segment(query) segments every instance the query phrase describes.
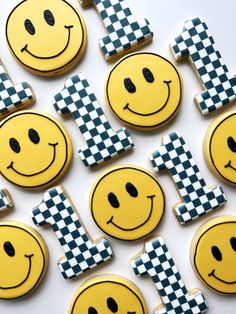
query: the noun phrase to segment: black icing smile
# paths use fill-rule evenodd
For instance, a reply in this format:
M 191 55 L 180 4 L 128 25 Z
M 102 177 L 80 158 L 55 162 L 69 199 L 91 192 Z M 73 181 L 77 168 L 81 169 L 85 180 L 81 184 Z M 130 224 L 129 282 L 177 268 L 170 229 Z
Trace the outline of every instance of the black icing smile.
M 231 162 L 232 162 L 230 159 L 229 162 L 223 167 L 228 168 L 230 168 L 236 171 L 236 168 L 232 166 Z
M 34 54 L 28 50 L 28 44 L 25 45 L 21 50 L 22 54 L 25 51 L 33 57 L 39 59 L 50 59 L 55 58 L 62 54 L 67 48 L 68 47 L 70 42 L 71 28 L 75 27 L 72 25 L 66 25 L 64 26 L 68 31 L 68 37 L 67 42 L 64 48 L 58 53 L 52 56 L 47 57 L 45 56 L 38 56 Z
M 40 174 L 44 172 L 52 165 L 55 160 L 56 156 L 56 147 L 58 144 L 58 142 L 54 143 L 49 143 L 48 145 L 53 147 L 53 157 L 51 161 L 47 167 L 40 171 L 32 174 L 26 174 L 19 171 L 14 168 L 14 162 L 12 161 L 8 167 L 7 168 L 7 169 L 11 169 L 18 174 L 23 176 L 30 177 Z
M 236 281 L 230 281 L 232 282 L 226 281 L 220 278 L 215 275 L 215 269 L 213 269 L 211 273 L 208 274 L 209 277 L 213 276 L 214 278 L 226 284 L 236 284 Z
M 155 196 L 156 195 L 151 195 L 146 197 L 151 200 L 151 202 L 150 211 L 148 216 L 146 220 L 144 222 L 137 226 L 132 228 L 124 228 L 116 224 L 113 220 L 114 216 L 111 217 L 107 222 L 107 224 L 111 223 L 112 224 L 119 229 L 125 231 L 132 231 L 137 229 L 146 224 L 146 222 L 150 219 L 153 209 L 153 199 Z
M 137 112 L 133 110 L 129 107 L 129 103 L 126 104 L 123 109 L 126 110 L 126 109 L 133 113 L 134 114 L 142 116 L 150 116 L 155 114 L 161 111 L 167 104 L 170 98 L 171 91 L 170 90 L 170 83 L 173 81 L 163 81 L 167 86 L 168 90 L 168 94 L 167 98 L 165 102 L 162 106 L 162 107 L 155 111 L 150 113 L 145 114 L 138 112 Z
M 16 288 L 20 286 L 26 282 L 29 277 L 31 271 L 32 261 L 33 260 L 31 260 L 34 255 L 35 254 L 31 254 L 29 255 L 25 254 L 24 256 L 28 259 L 29 265 L 27 274 L 23 281 L 22 281 L 18 284 L 14 286 L 6 287 L 4 287 L 0 286 L 0 289 L 4 290 Z

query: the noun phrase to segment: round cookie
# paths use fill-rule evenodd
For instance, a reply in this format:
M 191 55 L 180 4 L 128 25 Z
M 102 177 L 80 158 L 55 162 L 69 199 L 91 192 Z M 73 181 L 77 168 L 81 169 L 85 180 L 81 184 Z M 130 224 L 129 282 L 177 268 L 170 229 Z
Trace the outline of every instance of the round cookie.
M 224 182 L 229 184 L 236 185 L 236 111 L 232 111 L 222 115 L 215 120 L 210 126 L 207 132 L 204 142 L 204 150 L 205 158 L 211 170 Z
M 181 76 L 177 69 L 170 61 L 159 55 L 149 52 L 140 52 L 126 56 L 116 64 L 109 74 L 106 84 L 105 93 L 108 104 L 115 115 L 122 121 L 132 127 L 147 131 L 158 128 L 165 124 L 170 120 L 175 117 L 181 105 L 183 85 Z
M 147 310 L 145 302 L 143 297 L 141 293 L 133 283 L 123 277 L 111 275 L 103 275 L 94 277 L 84 283 L 77 291 L 73 299 L 70 307 L 69 314 L 97 314 L 124 313 L 147 314 Z
M 165 205 L 165 199 L 163 190 L 155 178 L 149 172 L 142 168 L 129 165 L 111 168 L 97 178 L 92 188 L 90 196 L 90 206 L 93 218 L 96 223 L 102 231 L 115 238 L 123 240 L 137 240 L 151 233 L 159 224 L 163 217 Z
M 0 222 L 0 298 L 5 299 L 11 299 L 20 297 L 30 292 L 38 286 L 43 278 L 47 270 L 48 260 L 48 251 L 45 243 L 39 234 L 32 228 L 22 223 L 12 222 Z
M 26 110 L 21 111 L 9 116 L 0 123 L 0 144 L 1 148 L 0 163 L 0 172 L 7 180 L 19 186 L 30 189 L 35 189 L 44 187 L 53 184 L 63 176 L 69 166 L 72 156 L 72 145 L 69 136 L 63 126 L 54 118 L 47 114 L 35 111 Z
M 191 253 L 192 264 L 197 274 L 203 283 L 211 289 L 216 292 L 224 294 L 236 294 L 236 217 L 230 216 L 223 216 L 221 217 L 217 217 L 210 220 L 203 225 L 196 234 L 192 242 Z
M 42 0 L 38 1 L 32 0 L 24 0 L 17 5 L 12 11 L 7 19 L 6 28 L 6 36 L 9 47 L 16 60 L 26 69 L 36 74 L 47 76 L 60 74 L 71 69 L 79 60 L 84 54 L 87 42 L 87 36 L 86 27 L 83 18 L 75 7 L 65 0 L 52 0 L 54 1 Z

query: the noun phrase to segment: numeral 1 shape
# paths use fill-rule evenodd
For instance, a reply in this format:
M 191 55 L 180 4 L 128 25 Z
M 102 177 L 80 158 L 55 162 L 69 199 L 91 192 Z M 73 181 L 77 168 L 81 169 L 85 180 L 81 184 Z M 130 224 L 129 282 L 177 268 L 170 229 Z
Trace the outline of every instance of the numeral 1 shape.
M 181 135 L 177 132 L 173 132 L 163 137 L 163 142 L 159 149 L 152 154 L 150 158 L 155 171 L 159 172 L 167 168 L 175 183 L 176 187 L 183 200 L 183 203 L 181 202 L 174 205 L 174 210 L 178 219 L 181 224 L 187 223 L 202 216 L 224 204 L 226 200 L 223 190 L 219 185 L 209 188 L 202 176 L 199 169 L 194 160 L 190 151 Z
M 63 90 L 54 96 L 53 104 L 55 108 L 60 114 L 65 115 L 71 114 L 85 139 L 87 144 L 85 147 L 79 150 L 79 155 L 85 166 L 95 166 L 110 159 L 114 156 L 130 149 L 134 146 L 133 142 L 128 132 L 124 127 L 115 132 L 112 129 L 88 82 L 82 73 L 73 76 L 67 79 Z
M 109 260 L 113 256 L 109 243 L 106 239 L 102 238 L 95 242 L 92 242 L 87 232 L 83 226 L 77 213 L 62 186 L 59 186 L 52 188 L 45 192 L 43 200 L 32 212 L 32 219 L 35 224 L 41 226 L 46 224 L 50 224 L 58 239 L 66 255 L 59 259 L 58 264 L 60 270 L 64 278 L 67 279 L 77 276 Z
M 109 34 L 99 40 L 99 44 L 102 51 L 104 55 L 106 60 L 117 58 L 120 54 L 124 54 L 126 50 L 129 50 L 140 44 L 152 39 L 153 35 L 150 25 L 147 19 L 142 19 L 138 20 L 133 16 L 126 0 L 80 0 L 80 3 L 85 6 L 91 4 L 95 6 L 99 14 L 108 33 Z
M 203 115 L 206 115 L 219 109 L 236 99 L 236 76 L 229 73 L 227 66 L 223 62 L 220 52 L 216 48 L 214 40 L 210 33 L 206 24 L 201 18 L 196 18 L 185 23 L 182 33 L 170 43 L 174 56 L 177 61 L 181 61 L 186 58 L 189 58 L 191 63 L 201 82 L 204 88 L 204 91 L 196 95 L 194 99 L 195 102 L 199 107 Z
M 144 244 L 145 245 L 144 252 L 134 259 L 131 260 L 131 265 L 134 271 L 137 276 L 150 276 L 154 283 L 156 288 L 157 289 L 162 300 L 162 305 L 159 305 L 154 311 L 155 314 L 181 314 L 185 313 L 192 314 L 196 314 L 204 313 L 208 310 L 208 306 L 203 294 L 200 290 L 196 289 L 188 291 L 181 278 L 180 274 L 162 237 L 160 236 Z
M 3 65 L 0 60 L 0 119 L 13 112 L 24 107 L 32 104 L 35 100 L 35 98 L 31 88 L 28 83 L 24 82 L 14 85 L 10 79 Z

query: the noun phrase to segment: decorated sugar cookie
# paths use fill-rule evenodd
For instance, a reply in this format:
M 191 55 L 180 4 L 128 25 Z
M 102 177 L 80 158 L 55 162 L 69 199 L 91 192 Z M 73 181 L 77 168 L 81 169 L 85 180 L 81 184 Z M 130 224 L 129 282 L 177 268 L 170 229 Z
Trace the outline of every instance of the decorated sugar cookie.
M 1 189 L 0 192 L 0 213 L 5 211 L 13 207 L 14 205 L 13 201 L 10 194 L 7 189 Z
M 111 71 L 107 79 L 105 91 L 107 101 L 114 114 L 123 122 L 132 127 L 148 131 L 159 127 L 165 124 L 170 120 L 175 117 L 180 107 L 182 98 L 183 86 L 182 80 L 180 74 L 174 65 L 170 61 L 159 55 L 149 52 L 143 52 L 129 55 L 120 60 Z
M 111 275 L 103 275 L 94 277 L 85 282 L 77 291 L 73 299 L 70 307 L 69 314 L 105 314 L 109 313 L 140 314 L 147 314 L 147 310 L 146 306 L 145 301 L 141 293 L 135 285 L 127 279 L 119 276 Z
M 48 254 L 46 245 L 42 238 L 34 229 L 22 223 L 14 222 L 0 222 L 0 298 L 5 299 L 11 299 L 20 297 L 30 292 L 38 286 L 46 273 L 48 262 Z
M 180 223 L 183 224 L 188 223 L 201 217 L 209 213 L 227 202 L 222 186 L 218 185 L 212 187 L 208 187 L 191 153 L 183 137 L 177 132 L 171 132 L 163 137 L 162 144 L 150 157 L 154 170 L 158 172 L 167 169 L 169 172 L 183 201 L 176 203 L 173 207 L 175 213 Z
M 134 240 L 142 238 L 153 231 L 158 225 L 163 217 L 165 204 L 164 194 L 161 187 L 154 177 L 145 169 L 129 165 L 123 166 L 113 167 L 98 177 L 92 188 L 90 196 L 90 205 L 93 217 L 97 225 L 105 232 L 112 237 L 124 240 Z
M 130 135 L 127 129 L 123 127 L 116 131 L 113 130 L 102 109 L 89 83 L 83 73 L 79 73 L 67 78 L 63 90 L 55 95 L 53 100 L 53 104 L 58 113 L 64 116 L 71 115 L 75 121 L 87 144 L 79 150 L 79 155 L 81 159 L 86 167 L 94 167 L 120 154 L 133 148 L 134 144 Z
M 62 247 L 65 254 L 58 261 L 58 265 L 61 273 L 66 280 L 81 275 L 85 272 L 90 270 L 105 262 L 109 261 L 114 256 L 109 243 L 105 238 L 101 238 L 94 241 L 92 239 L 88 234 L 82 223 L 80 218 L 72 203 L 72 202 L 62 186 L 58 186 L 50 189 L 44 193 L 43 201 L 36 207 L 32 210 L 32 219 L 35 224 L 41 226 L 46 224 L 50 224 Z
M 32 189 L 40 188 L 52 184 L 60 178 L 66 171 L 70 163 L 72 155 L 72 148 L 71 141 L 66 131 L 59 121 L 47 114 L 36 111 L 32 111 L 24 110 L 9 116 L 0 123 L 0 144 L 1 148 L 0 161 L 0 172 L 9 181 L 21 187 Z
M 183 30 L 181 34 L 171 41 L 170 45 L 175 58 L 178 61 L 182 61 L 185 59 L 189 59 L 194 70 L 201 82 L 204 90 L 195 96 L 194 100 L 203 115 L 206 115 L 215 111 L 230 103 L 236 99 L 236 78 L 234 73 L 230 73 L 223 61 L 220 53 L 216 47 L 215 42 L 208 29 L 206 22 L 202 19 L 198 17 L 185 22 Z
M 17 5 L 12 11 L 9 16 L 6 25 L 6 36 L 9 47 L 16 60 L 25 68 L 33 73 L 46 76 L 59 74 L 72 68 L 84 54 L 87 41 L 87 35 L 84 21 L 78 10 L 65 0 L 52 0 L 54 1 L 42 0 L 38 1 L 32 0 L 24 0 Z
M 23 82 L 18 84 L 13 84 L 9 77 L 7 72 L 0 60 L 0 119 L 13 112 L 19 109 L 22 109 L 27 106 L 31 105 L 35 101 L 35 97 L 31 87 L 30 86 L 27 82 Z
M 204 151 L 206 160 L 211 169 L 220 179 L 229 184 L 236 185 L 236 111 L 232 111 L 222 115 L 215 120 L 210 126 L 205 138 L 204 145 Z
M 154 310 L 154 314 L 188 314 L 203 314 L 209 309 L 203 293 L 199 289 L 195 289 L 188 291 L 184 283 L 165 242 L 161 236 L 160 236 L 145 243 L 144 251 L 134 257 L 131 261 L 131 265 L 134 271 L 137 276 L 147 276 L 151 277 L 162 300 L 162 304 L 158 305 Z
M 107 30 L 108 33 L 109 34 L 99 40 L 99 44 L 103 54 L 106 60 L 111 60 L 120 56 L 126 53 L 126 51 L 130 51 L 134 49 L 151 40 L 153 36 L 153 32 L 147 19 L 143 19 L 137 20 L 130 10 L 127 0 L 83 0 L 79 0 L 82 6 L 86 6 L 90 4 L 93 4 L 103 21 L 103 23 Z
M 236 217 L 230 216 L 222 216 L 211 219 L 202 226 L 200 228 L 196 234 L 192 242 L 191 254 L 192 264 L 197 274 L 203 283 L 211 289 L 216 292 L 224 294 L 236 294 L 236 270 L 235 266 L 236 262 Z

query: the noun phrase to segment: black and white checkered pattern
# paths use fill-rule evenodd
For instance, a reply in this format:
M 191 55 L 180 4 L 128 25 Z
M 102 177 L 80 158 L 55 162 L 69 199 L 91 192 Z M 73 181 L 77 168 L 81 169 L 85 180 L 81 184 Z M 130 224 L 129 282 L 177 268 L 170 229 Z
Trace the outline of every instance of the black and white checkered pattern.
M 58 186 L 53 188 L 52 188 L 45 192 L 43 202 L 37 207 L 33 209 L 32 214 L 33 222 L 38 225 L 50 224 L 56 235 L 65 253 L 65 256 L 59 259 L 58 263 L 60 271 L 65 279 L 73 278 L 73 277 L 78 276 L 87 271 L 110 259 L 113 254 L 108 241 L 104 238 L 94 243 L 90 239 L 68 197 L 62 186 Z
M 3 212 L 13 207 L 13 203 L 9 193 L 6 189 L 2 189 L 1 191 L 0 189 L 0 212 Z
M 184 202 L 185 203 L 178 203 L 174 207 L 175 212 L 181 224 L 187 223 L 204 215 L 216 208 L 222 205 L 226 202 L 226 198 L 222 189 L 221 186 L 217 186 L 210 188 L 207 187 L 198 167 L 195 162 L 184 140 L 180 134 L 176 132 L 173 132 L 163 137 L 163 145 L 155 152 L 151 155 L 150 159 L 153 165 L 155 171 L 159 172 L 164 169 L 168 169 Z
M 208 306 L 203 294 L 200 290 L 194 289 L 194 292 L 188 292 L 186 287 L 183 282 L 177 268 L 165 243 L 162 237 L 159 236 L 145 244 L 145 251 L 142 255 L 131 261 L 131 265 L 136 275 L 141 276 L 149 275 L 152 279 L 161 297 L 164 307 L 158 306 L 154 311 L 155 314 L 197 314 L 204 313 L 208 310 Z
M 63 115 L 71 113 L 87 143 L 86 147 L 79 150 L 79 155 L 85 166 L 95 166 L 104 161 L 108 160 L 114 156 L 130 149 L 134 146 L 133 142 L 126 128 L 122 128 L 115 132 L 112 129 L 88 82 L 82 73 L 70 77 L 66 80 L 64 89 L 54 96 L 54 100 L 53 101 L 55 109 Z
M 170 44 L 175 57 L 179 61 L 190 56 L 190 60 L 200 79 L 205 89 L 204 91 L 196 95 L 194 99 L 203 114 L 206 115 L 217 110 L 223 106 L 231 102 L 236 99 L 236 76 L 229 74 L 227 67 L 223 62 L 220 52 L 216 49 L 214 40 L 208 30 L 206 23 L 201 18 L 196 18 L 186 22 L 183 31 L 180 36 L 176 37 Z
M 109 33 L 108 35 L 99 40 L 99 44 L 102 51 L 104 55 L 106 60 L 116 57 L 128 49 L 130 49 L 137 45 L 146 41 L 152 39 L 153 35 L 150 25 L 147 19 L 141 19 L 137 21 L 131 12 L 126 0 L 91 0 L 94 4 L 103 21 L 104 25 Z M 88 0 L 79 0 L 83 4 L 88 4 Z
M 0 61 L 0 118 L 4 117 L 5 115 L 10 113 L 21 107 L 32 104 L 34 101 L 34 97 L 31 88 L 28 83 L 24 82 L 19 84 L 13 85 L 2 63 Z

